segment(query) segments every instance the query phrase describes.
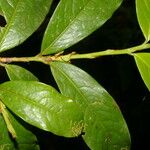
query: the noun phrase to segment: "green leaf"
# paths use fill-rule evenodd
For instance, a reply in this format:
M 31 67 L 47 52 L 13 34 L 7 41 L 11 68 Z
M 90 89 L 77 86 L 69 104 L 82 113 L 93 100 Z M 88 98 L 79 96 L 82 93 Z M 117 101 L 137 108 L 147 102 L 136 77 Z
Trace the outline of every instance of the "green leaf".
M 122 150 L 120 149 L 130 150 L 130 138 L 127 126 L 117 107 L 117 106 L 111 104 L 105 103 L 103 104 L 99 102 L 95 102 L 95 103 L 89 105 L 86 110 L 84 119 L 85 125 L 85 130 L 84 128 L 85 135 L 83 135 L 83 139 L 92 150 Z M 105 100 L 109 100 L 107 99 L 105 98 Z
M 0 8 L 0 15 L 4 15 L 3 14 L 1 7 Z M 1 28 L 1 27 L 0 26 L 0 28 Z
M 73 97 L 73 99 L 80 103 L 83 107 L 83 109 L 86 109 L 85 105 L 86 106 L 99 100 L 100 99 L 102 100 L 104 96 L 102 95 L 107 94 L 105 90 L 93 79 L 91 79 L 91 76 L 90 76 L 85 72 L 78 68 L 70 64 L 68 64 L 60 62 L 53 62 L 49 65 L 51 65 L 52 74 L 53 74 L 55 79 L 62 94 L 63 94 L 66 96 Z
M 34 81 L 10 81 L 0 85 L 0 99 L 2 99 L 3 103 L 17 115 L 30 124 L 34 125 L 35 126 L 44 130 L 53 132 L 53 133 L 61 136 L 70 137 L 78 136 L 81 133 L 83 125 L 82 120 L 83 120 L 83 116 L 78 103 L 76 103 L 71 99 L 64 96 L 59 93 L 53 88 L 47 85 Z
M 0 127 L 1 125 L 0 132 L 0 148 L 1 150 L 5 150 L 10 149 L 15 150 L 15 147 L 8 133 L 7 127 L 3 119 L 2 115 L 0 115 Z
M 112 15 L 117 8 L 118 8 L 122 1 L 123 0 L 70 0 L 61 0 L 58 5 L 50 21 L 44 36 L 43 40 L 41 53 L 44 54 L 50 54 L 62 51 L 67 48 L 73 45 L 89 35 L 90 34 L 105 23 Z
M 9 117 L 12 124 L 17 134 L 17 138 L 16 139 L 12 139 L 8 132 L 8 130 L 5 122 L 1 114 L 0 115 L 0 150 L 17 150 L 15 149 L 24 150 L 39 150 L 39 146 L 37 144 L 36 145 L 37 141 L 36 137 L 19 122 L 17 121 L 16 117 L 14 117 L 9 111 L 8 114 L 9 112 Z
M 51 64 L 51 68 L 52 72 L 62 94 L 78 101 L 81 105 L 80 105 L 84 113 L 84 125 L 85 123 L 84 129 L 85 135 L 83 135 L 83 137 L 88 146 L 93 150 L 108 149 L 129 149 L 130 145 L 130 137 L 128 129 L 123 117 L 117 105 L 113 99 L 107 92 L 104 88 L 99 85 L 92 77 L 82 70 L 70 64 L 68 64 L 61 62 L 52 62 Z
M 8 75 L 11 81 L 12 80 L 18 80 L 33 81 L 38 81 L 38 78 L 32 74 L 32 73 L 25 69 L 19 66 L 15 65 L 7 65 L 9 64 L 5 65 L 6 70 Z
M 7 126 L 7 128 L 11 136 L 15 139 L 17 137 L 16 132 L 10 120 L 10 118 L 5 106 L 2 102 L 1 100 L 0 102 L 0 110 L 3 117 Z
M 7 23 L 7 24 L 0 33 L 0 52 L 5 51 L 9 49 L 18 45 L 27 39 L 40 25 L 44 19 L 49 10 L 49 8 L 52 2 L 52 0 L 31 0 L 33 1 L 29 0 L 1 0 L 0 5 Z
M 150 91 L 150 53 L 136 53 L 138 54 L 134 54 L 134 57 L 138 68 L 142 78 L 145 84 Z
M 147 42 L 148 41 L 150 40 L 150 16 L 149 18 L 150 14 L 150 1 L 148 0 L 136 0 L 136 10 L 139 23 L 143 33 Z

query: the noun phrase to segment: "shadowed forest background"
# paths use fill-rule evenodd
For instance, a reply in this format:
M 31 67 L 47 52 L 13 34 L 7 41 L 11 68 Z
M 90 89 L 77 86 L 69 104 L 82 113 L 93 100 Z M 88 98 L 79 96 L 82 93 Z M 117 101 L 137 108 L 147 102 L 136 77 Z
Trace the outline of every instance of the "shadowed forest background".
M 93 76 L 114 98 L 118 104 L 124 116 L 130 131 L 132 143 L 131 150 L 144 150 L 149 146 L 150 132 L 149 133 L 150 123 L 149 115 L 150 113 L 150 95 L 148 90 L 144 84 L 137 69 L 134 59 L 130 56 L 126 55 L 122 55 L 118 56 L 108 56 L 102 57 L 92 60 L 77 60 L 70 62 L 78 66 Z M 96 31 L 91 35 L 85 39 L 68 49 L 67 53 L 74 51 L 78 53 L 82 53 L 100 51 L 108 49 L 121 49 L 134 46 L 142 43 L 144 39 L 137 21 L 135 6 L 135 0 L 124 0 L 124 1 L 120 8 L 114 13 L 113 17 L 104 24 L 101 28 Z M 52 134 L 52 133 L 40 131 L 40 130 L 33 127 L 33 131 L 37 136 L 39 140 L 40 144 L 42 150 L 88 150 L 88 148 L 84 142 L 80 137 L 70 139 L 57 136 Z M 45 20 L 38 30 L 29 38 L 24 43 L 17 47 L 12 51 L 2 53 L 1 56 L 27 56 L 36 55 L 40 50 L 43 34 L 45 30 L 50 17 L 51 17 L 52 13 L 59 1 L 55 0 L 50 11 Z M 50 77 L 51 73 L 49 67 L 39 63 L 30 62 L 26 64 L 22 63 L 18 63 L 33 72 L 42 82 L 50 84 L 57 88 L 52 76 Z M 0 68 L 0 74 L 1 82 L 8 80 L 8 79 L 3 68 Z M 1 26 L 5 26 L 5 21 L 1 16 L 0 20 Z

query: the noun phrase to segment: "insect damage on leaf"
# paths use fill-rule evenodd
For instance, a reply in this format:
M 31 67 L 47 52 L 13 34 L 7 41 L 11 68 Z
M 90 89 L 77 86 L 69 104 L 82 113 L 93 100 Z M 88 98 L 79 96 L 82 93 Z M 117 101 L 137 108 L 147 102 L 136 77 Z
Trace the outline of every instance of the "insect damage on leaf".
M 72 128 L 73 135 L 76 136 L 80 135 L 82 133 L 84 125 L 83 121 L 78 122 L 74 123 L 74 124 Z

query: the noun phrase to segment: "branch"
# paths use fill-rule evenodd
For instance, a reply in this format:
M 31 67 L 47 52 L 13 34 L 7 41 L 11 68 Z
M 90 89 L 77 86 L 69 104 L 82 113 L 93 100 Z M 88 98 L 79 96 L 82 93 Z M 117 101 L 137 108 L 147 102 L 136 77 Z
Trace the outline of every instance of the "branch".
M 50 55 L 46 56 L 39 55 L 32 57 L 0 57 L 0 63 L 4 63 L 21 62 L 29 62 L 33 61 L 37 62 L 41 62 L 48 65 L 53 61 L 69 61 L 73 59 L 92 59 L 97 58 L 102 56 L 115 55 L 125 55 L 123 54 L 133 55 L 134 52 L 142 51 L 143 50 L 148 49 L 150 48 L 150 44 L 148 43 L 143 43 L 143 44 L 133 47 L 125 49 L 119 50 L 112 50 L 110 49 L 103 51 L 91 53 L 81 54 L 77 54 L 73 52 L 66 55 L 62 55 L 62 53 L 59 53 L 53 56 Z
M 137 46 L 125 49 L 119 50 L 113 50 L 109 49 L 104 51 L 97 52 L 84 54 L 73 54 L 73 53 L 66 55 L 62 56 L 62 59 L 66 61 L 68 61 L 72 59 L 92 59 L 97 58 L 102 56 L 115 55 L 122 55 L 126 54 L 131 55 L 135 52 L 140 51 L 147 49 L 149 49 L 150 48 L 150 44 L 145 44 L 144 42 L 144 44 Z
M 52 61 L 58 59 L 54 56 L 44 56 L 36 55 L 38 56 L 30 57 L 0 57 L 0 63 L 5 63 L 20 62 L 29 62 L 33 61 L 37 62 L 41 62 L 45 64 L 48 64 Z

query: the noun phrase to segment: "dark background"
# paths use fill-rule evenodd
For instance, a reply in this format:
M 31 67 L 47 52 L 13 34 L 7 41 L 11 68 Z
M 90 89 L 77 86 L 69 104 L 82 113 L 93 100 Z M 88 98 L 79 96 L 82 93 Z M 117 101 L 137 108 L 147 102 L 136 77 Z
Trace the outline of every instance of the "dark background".
M 123 55 L 119 56 L 112 56 L 102 57 L 92 60 L 75 60 L 71 62 L 78 66 L 93 76 L 114 98 L 118 104 L 124 116 L 129 128 L 131 136 L 132 143 L 131 150 L 149 150 L 149 144 L 150 134 L 149 129 L 150 125 L 150 121 L 149 117 L 150 113 L 150 95 L 148 90 L 145 86 L 140 76 L 133 58 L 127 55 Z M 106 22 L 103 26 L 88 37 L 72 47 L 68 49 L 67 53 L 74 51 L 79 53 L 83 53 L 99 51 L 105 50 L 109 48 L 116 49 L 121 49 L 134 46 L 143 43 L 144 39 L 137 21 L 135 6 L 135 0 L 124 0 L 124 1 L 120 8 L 116 11 L 111 19 Z M 81 137 L 71 139 L 60 137 L 48 132 L 44 132 L 38 129 L 34 128 L 32 129 L 37 136 L 42 150 L 62 150 L 60 149 L 69 150 L 88 150 L 88 148 L 84 142 Z M 59 0 L 55 0 L 50 11 L 45 20 L 38 30 L 28 39 L 24 43 L 10 51 L 2 53 L 1 56 L 31 56 L 35 55 L 40 52 L 40 47 L 44 31 L 51 15 L 57 4 Z M 49 67 L 39 63 L 26 63 L 28 64 L 20 63 L 18 64 L 28 69 L 34 73 L 42 82 L 53 85 L 57 88 L 50 71 Z M 0 67 L 0 73 L 1 83 L 8 79 L 4 69 Z M 5 22 L 1 16 L 0 19 L 1 26 L 5 26 Z

